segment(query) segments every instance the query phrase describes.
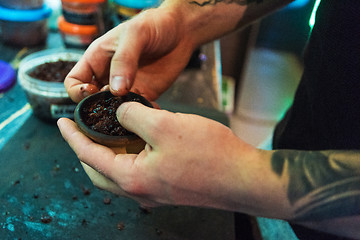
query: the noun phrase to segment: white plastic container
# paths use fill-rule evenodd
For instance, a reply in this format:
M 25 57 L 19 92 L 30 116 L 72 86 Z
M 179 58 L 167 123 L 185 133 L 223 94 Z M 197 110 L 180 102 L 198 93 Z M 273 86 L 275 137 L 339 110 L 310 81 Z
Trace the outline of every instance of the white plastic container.
M 35 116 L 41 119 L 52 123 L 61 117 L 73 118 L 73 116 L 76 105 L 70 98 L 65 89 L 63 82 L 50 82 L 37 79 L 30 77 L 29 73 L 38 66 L 48 62 L 55 62 L 60 60 L 67 61 L 78 61 L 83 54 L 84 51 L 72 49 L 50 49 L 41 51 L 31 54 L 23 59 L 20 64 L 18 74 L 18 79 L 21 86 L 25 92 L 28 100 L 33 110 Z

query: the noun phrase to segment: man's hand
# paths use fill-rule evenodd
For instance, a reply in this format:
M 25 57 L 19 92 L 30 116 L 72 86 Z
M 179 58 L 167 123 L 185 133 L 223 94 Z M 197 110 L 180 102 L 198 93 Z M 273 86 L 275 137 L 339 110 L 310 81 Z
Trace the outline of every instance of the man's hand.
M 138 103 L 132 102 L 122 104 L 117 112 L 120 123 L 126 128 L 136 133 L 147 143 L 144 150 L 138 154 L 116 154 L 109 148 L 96 144 L 79 132 L 75 123 L 67 119 L 60 119 L 58 124 L 64 138 L 74 150 L 81 161 L 102 174 L 112 182 L 107 185 L 94 181 L 95 185 L 120 195 L 132 198 L 146 206 L 156 206 L 166 204 L 226 208 L 234 204 L 235 192 L 241 182 L 246 185 L 246 179 L 239 170 L 243 164 L 258 156 L 258 152 L 254 148 L 238 139 L 227 127 L 217 122 L 196 115 L 172 113 L 164 110 L 159 110 L 146 107 Z M 243 162 L 236 162 L 241 152 L 243 156 Z M 252 172 L 250 167 L 245 174 Z
M 65 87 L 73 101 L 78 102 L 86 96 L 96 92 L 110 85 L 110 91 L 115 95 L 123 95 L 130 91 L 143 95 L 150 101 L 156 100 L 176 79 L 187 64 L 194 50 L 203 44 L 221 37 L 228 33 L 245 26 L 256 19 L 269 13 L 291 1 L 292 0 L 271 0 L 263 2 L 243 1 L 218 1 L 214 4 L 194 4 L 198 1 L 166 0 L 159 8 L 147 10 L 114 28 L 101 37 L 94 41 L 86 51 L 84 55 L 68 75 L 65 81 Z
M 176 18 L 176 15 L 165 10 L 154 9 L 150 9 L 138 15 L 131 20 L 121 24 L 93 42 L 76 65 L 68 75 L 65 80 L 65 87 L 73 101 L 78 102 L 86 96 L 95 93 L 110 83 L 110 91 L 115 95 L 123 95 L 130 91 L 140 94 L 151 101 L 157 99 L 161 93 L 165 91 L 173 82 L 185 67 L 190 58 L 194 48 L 183 34 L 183 28 L 179 19 Z

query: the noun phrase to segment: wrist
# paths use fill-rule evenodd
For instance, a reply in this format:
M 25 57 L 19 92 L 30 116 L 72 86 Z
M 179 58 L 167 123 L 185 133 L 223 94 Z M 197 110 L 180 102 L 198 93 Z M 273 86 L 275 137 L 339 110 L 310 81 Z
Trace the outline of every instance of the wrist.
M 259 216 L 285 219 L 291 217 L 291 210 L 288 203 L 286 195 L 286 179 L 280 178 L 273 173 L 271 166 L 271 161 L 272 151 L 262 150 L 249 145 L 240 149 L 237 153 L 236 168 L 233 169 L 237 174 L 237 184 L 233 190 L 234 194 L 230 199 L 237 199 L 239 202 L 234 202 L 230 210 L 242 212 L 252 215 Z
M 235 3 L 227 3 L 221 2 L 214 4 L 201 5 L 201 0 L 197 1 L 183 0 L 168 0 L 163 2 L 160 8 L 165 9 L 171 13 L 178 21 L 179 26 L 182 30 L 183 37 L 187 39 L 192 48 L 195 49 L 201 45 L 217 39 L 228 33 L 237 29 L 239 20 L 243 17 L 243 14 L 247 8 L 247 6 L 242 6 Z
M 192 32 L 190 27 L 193 23 L 194 18 L 189 15 L 190 12 L 192 12 L 191 7 L 187 0 L 165 0 L 158 8 L 161 12 L 165 12 L 173 19 L 174 25 L 174 30 L 178 36 L 179 40 L 189 49 L 193 51 L 200 46 L 194 37 L 194 33 Z
M 249 0 L 245 1 L 238 0 L 234 1 L 218 1 L 196 0 L 165 0 L 159 8 L 170 10 L 175 15 L 184 29 L 184 35 L 195 48 L 203 44 L 217 39 L 227 34 L 242 28 L 280 8 L 293 1 L 294 0 L 279 0 L 253 1 Z

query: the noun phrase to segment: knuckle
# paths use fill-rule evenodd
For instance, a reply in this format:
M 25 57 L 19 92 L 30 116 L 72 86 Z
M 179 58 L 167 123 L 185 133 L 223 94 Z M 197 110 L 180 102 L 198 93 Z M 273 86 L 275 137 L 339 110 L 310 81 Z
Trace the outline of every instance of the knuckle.
M 159 111 L 160 114 L 158 114 L 157 113 L 156 118 L 153 118 L 149 119 L 149 123 L 147 127 L 149 129 L 147 129 L 149 133 L 151 136 L 155 136 L 163 133 L 166 132 L 172 128 L 172 123 L 171 119 L 169 119 L 172 114 L 165 110 L 157 110 L 155 111 Z
M 119 62 L 123 64 L 127 64 L 129 65 L 133 63 L 133 59 L 134 57 L 132 52 L 126 51 L 128 49 L 121 49 L 121 52 L 115 52 L 114 56 L 112 57 L 111 62 L 113 64 L 118 64 Z

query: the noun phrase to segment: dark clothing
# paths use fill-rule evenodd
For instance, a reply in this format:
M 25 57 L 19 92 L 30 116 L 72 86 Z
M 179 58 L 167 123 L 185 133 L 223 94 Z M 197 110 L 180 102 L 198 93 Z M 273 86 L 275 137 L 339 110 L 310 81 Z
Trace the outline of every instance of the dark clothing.
M 304 56 L 304 72 L 293 102 L 292 106 L 275 130 L 273 145 L 273 149 L 323 150 L 330 149 L 360 149 L 360 0 L 322 0 L 316 15 L 316 24 L 313 29 Z M 300 239 L 339 239 L 328 235 L 321 237 L 321 233 L 295 226 L 294 230 Z

